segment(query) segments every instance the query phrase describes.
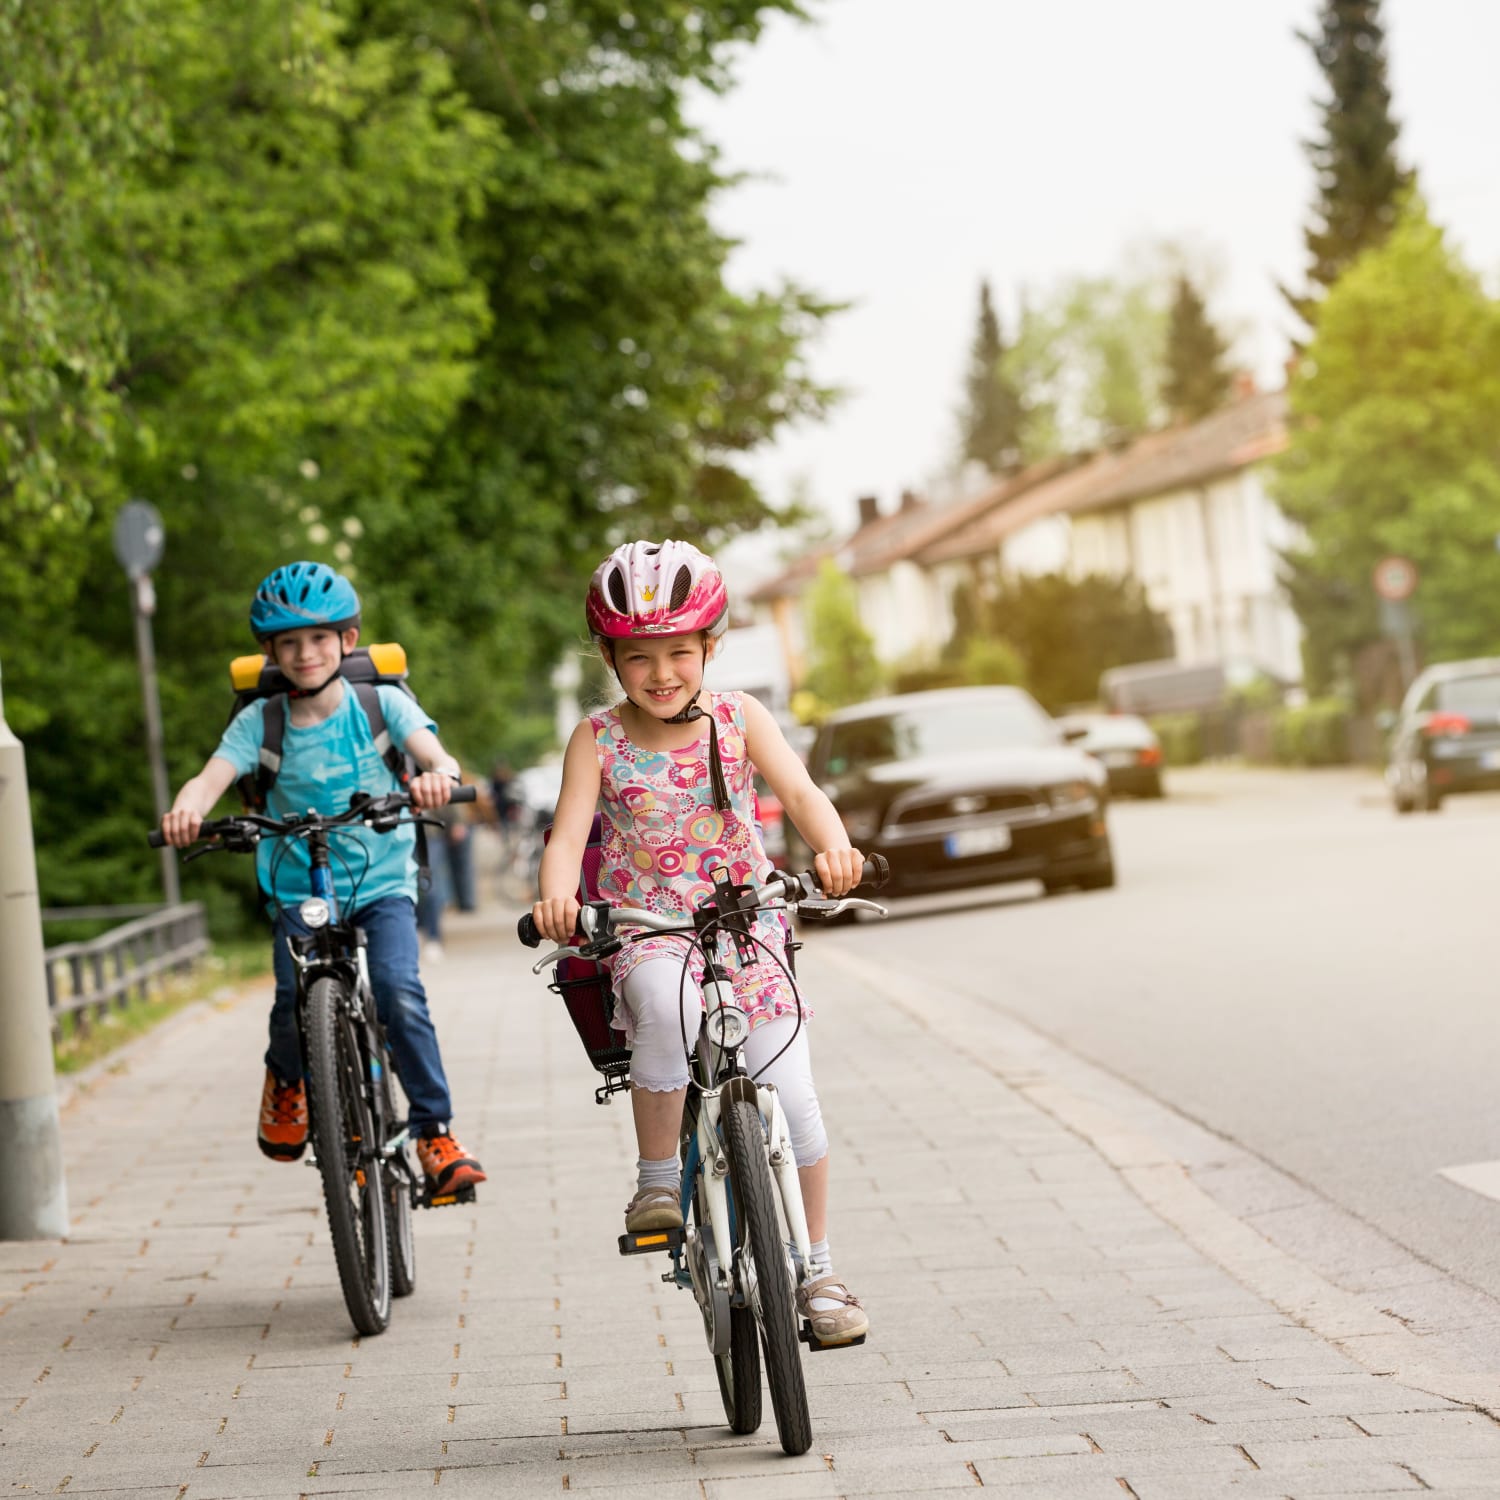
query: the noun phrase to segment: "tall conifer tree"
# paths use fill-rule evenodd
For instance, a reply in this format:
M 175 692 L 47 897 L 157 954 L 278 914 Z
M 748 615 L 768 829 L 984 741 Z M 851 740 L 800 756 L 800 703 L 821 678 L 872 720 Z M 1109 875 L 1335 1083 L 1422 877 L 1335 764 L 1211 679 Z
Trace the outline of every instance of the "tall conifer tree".
M 1380 0 L 1324 0 L 1318 35 L 1298 34 L 1311 49 L 1328 84 L 1331 96 L 1319 102 L 1323 131 L 1304 146 L 1317 174 L 1318 192 L 1311 223 L 1303 233 L 1309 257 L 1306 292 L 1285 295 L 1309 326 L 1313 325 L 1322 296 L 1362 251 L 1382 242 L 1394 224 L 1412 174 L 1400 166 L 1395 148 L 1400 128 L 1392 115 L 1384 30 L 1380 16 Z
M 962 417 L 962 457 L 982 463 L 997 473 L 1017 464 L 1021 448 L 1021 405 L 1016 391 L 1000 367 L 1005 348 L 988 281 L 981 281 L 979 314 L 966 383 L 967 402 Z
M 1202 296 L 1186 274 L 1178 275 L 1167 335 L 1163 400 L 1174 418 L 1189 421 L 1205 416 L 1223 403 L 1229 392 L 1232 376 L 1225 364 L 1227 345 L 1209 319 Z

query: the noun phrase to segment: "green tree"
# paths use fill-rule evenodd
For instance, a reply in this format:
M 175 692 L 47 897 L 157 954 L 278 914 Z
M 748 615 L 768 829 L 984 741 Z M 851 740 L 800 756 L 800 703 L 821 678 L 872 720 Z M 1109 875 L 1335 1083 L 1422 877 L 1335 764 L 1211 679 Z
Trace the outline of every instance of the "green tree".
M 53 628 L 75 594 L 77 547 L 96 508 L 119 502 L 120 486 L 112 462 L 121 402 L 116 380 L 125 352 L 125 333 L 118 311 L 93 264 L 89 225 L 101 207 L 113 204 L 135 157 L 155 139 L 156 119 L 138 74 L 144 6 L 133 0 L 106 7 L 0 2 L 0 53 L 6 64 L 0 95 L 0 404 L 0 596 L 5 602 L 0 648 L 7 656 L 7 711 L 24 734 L 43 709 L 19 668 L 14 649 L 36 631 Z
M 1042 299 L 1024 301 L 1016 341 L 1003 357 L 1002 368 L 1017 392 L 1024 416 L 1021 429 L 1023 457 L 1029 461 L 1126 439 L 1155 426 L 1161 416 L 1158 382 L 1166 322 L 1164 299 L 1155 278 L 1134 275 L 1124 278 L 1069 278 Z
M 802 686 L 826 709 L 861 702 L 883 689 L 883 676 L 871 636 L 861 622 L 855 587 L 832 559 L 825 559 L 807 593 L 806 619 L 809 648 L 808 670 Z
M 1291 382 L 1292 437 L 1276 474 L 1275 497 L 1305 537 L 1288 558 L 1290 593 L 1306 630 L 1306 670 L 1314 693 L 1350 676 L 1360 652 L 1380 638 L 1378 603 L 1371 581 L 1375 563 L 1388 554 L 1413 560 L 1421 578 L 1412 606 L 1424 650 L 1432 660 L 1493 652 L 1500 646 L 1500 463 L 1500 309 L 1448 244 L 1414 195 L 1388 239 L 1359 259 L 1332 288 L 1320 309 L 1315 333 Z
M 1316 324 L 1320 300 L 1363 251 L 1381 242 L 1396 222 L 1403 196 L 1413 183 L 1413 174 L 1400 166 L 1396 148 L 1400 128 L 1391 113 L 1391 94 L 1387 78 L 1386 39 L 1378 0 L 1324 0 L 1317 34 L 1299 33 L 1299 37 L 1312 51 L 1328 87 L 1328 96 L 1320 101 L 1321 133 L 1303 146 L 1316 173 L 1317 195 L 1304 237 L 1308 255 L 1307 288 L 1301 295 L 1286 294 L 1292 306 L 1310 327 Z
M 1058 573 L 1010 576 L 981 598 L 979 639 L 1008 645 L 1020 658 L 1029 690 L 1052 712 L 1097 699 L 1100 674 L 1111 667 L 1169 656 L 1173 649 L 1170 629 L 1163 618 L 1151 608 L 1138 582 L 1093 574 L 1077 579 Z M 978 651 L 975 641 L 954 640 L 949 649 L 961 659 Z
M 708 205 L 724 181 L 711 146 L 683 122 L 682 99 L 695 86 L 726 87 L 731 56 L 782 3 L 709 0 L 686 23 L 680 0 L 542 7 L 504 0 L 437 9 L 409 0 L 249 0 L 231 13 L 200 0 L 130 0 L 118 38 L 79 0 L 18 10 L 0 0 L 0 15 L 89 17 L 93 79 L 128 74 L 157 113 L 163 129 L 107 192 L 80 174 L 77 233 L 100 293 L 91 338 L 117 320 L 96 383 L 115 429 L 92 505 L 71 522 L 57 564 L 90 603 L 86 611 L 42 590 L 53 611 L 5 639 L 7 703 L 35 706 L 28 737 L 47 900 L 123 899 L 152 893 L 156 868 L 139 850 L 150 807 L 126 591 L 108 541 L 118 500 L 137 493 L 160 507 L 168 530 L 155 623 L 171 774 L 176 783 L 211 749 L 228 703 L 227 658 L 251 647 L 244 620 L 251 587 L 276 562 L 313 555 L 350 569 L 366 601 L 365 637 L 406 643 L 417 688 L 452 746 L 477 766 L 501 750 L 526 755 L 550 712 L 549 667 L 579 631 L 583 584 L 597 557 L 622 535 L 670 532 L 712 542 L 772 516 L 746 475 L 743 457 L 790 419 L 820 413 L 830 395 L 807 377 L 801 350 L 826 306 L 796 287 L 734 294 L 723 283 L 728 244 L 709 224 Z
M 1002 472 L 1018 464 L 1021 452 L 1021 411 L 1019 398 L 1003 366 L 1005 347 L 988 281 L 981 281 L 978 320 L 966 381 L 966 404 L 961 414 L 962 458 L 981 463 L 992 472 Z
M 1225 364 L 1227 345 L 1210 320 L 1202 296 L 1187 273 L 1178 276 L 1166 334 L 1165 373 L 1161 398 L 1173 418 L 1189 422 L 1207 415 L 1226 401 L 1233 377 Z

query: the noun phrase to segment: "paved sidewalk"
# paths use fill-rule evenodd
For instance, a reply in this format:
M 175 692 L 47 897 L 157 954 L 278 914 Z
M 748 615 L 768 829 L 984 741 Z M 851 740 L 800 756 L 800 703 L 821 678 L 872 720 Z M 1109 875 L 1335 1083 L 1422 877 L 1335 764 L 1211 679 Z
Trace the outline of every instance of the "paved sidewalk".
M 814 1046 L 835 1155 L 833 1246 L 840 1268 L 872 1310 L 870 1343 L 807 1361 L 815 1440 L 803 1459 L 782 1456 L 771 1423 L 748 1439 L 728 1433 L 692 1297 L 659 1282 L 660 1258 L 619 1259 L 614 1244 L 634 1158 L 627 1106 L 596 1107 L 583 1051 L 499 914 L 452 921 L 445 962 L 427 974 L 459 1108 L 456 1127 L 492 1173 L 477 1205 L 418 1216 L 418 1286 L 379 1339 L 353 1338 L 341 1303 L 313 1171 L 263 1161 L 252 1143 L 268 990 L 190 1011 L 75 1091 L 62 1113 L 74 1231 L 67 1243 L 0 1244 L 0 1475 L 7 1492 L 209 1500 L 344 1494 L 535 1496 L 593 1490 L 614 1500 L 817 1500 L 993 1489 L 1034 1500 L 1104 1500 L 1500 1494 L 1500 1427 L 1491 1417 L 1500 1311 L 1460 1298 L 1467 1344 L 1447 1321 L 1388 1316 L 1390 1292 L 1332 1289 L 1205 1200 L 1153 1133 L 1160 1121 L 1039 1038 L 960 996 L 936 996 L 861 961 L 858 929 L 816 935 L 800 965 L 820 1013 Z

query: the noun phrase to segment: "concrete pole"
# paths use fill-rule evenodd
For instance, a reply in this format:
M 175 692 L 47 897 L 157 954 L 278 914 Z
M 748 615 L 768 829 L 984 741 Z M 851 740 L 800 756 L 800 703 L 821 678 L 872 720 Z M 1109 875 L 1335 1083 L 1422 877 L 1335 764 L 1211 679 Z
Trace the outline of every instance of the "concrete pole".
M 39 895 L 23 746 L 6 723 L 0 698 L 0 1143 L 0 1240 L 63 1239 L 69 1228 L 43 952 Z

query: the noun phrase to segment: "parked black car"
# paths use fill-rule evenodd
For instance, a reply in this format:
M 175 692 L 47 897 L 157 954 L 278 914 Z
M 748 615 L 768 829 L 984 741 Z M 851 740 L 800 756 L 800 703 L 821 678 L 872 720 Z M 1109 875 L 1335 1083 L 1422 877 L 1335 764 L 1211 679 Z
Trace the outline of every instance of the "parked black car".
M 892 867 L 889 894 L 911 894 L 1037 878 L 1050 893 L 1072 886 L 1095 890 L 1115 885 L 1115 870 L 1105 817 L 1105 770 L 1092 757 L 1067 745 L 1057 725 L 1026 692 L 1010 687 L 975 687 L 921 692 L 885 698 L 836 712 L 823 724 L 808 754 L 809 772 L 833 799 L 853 842 L 863 851 L 884 853 Z M 805 862 L 806 851 L 798 848 L 792 863 Z
M 1409 688 L 1392 731 L 1386 778 L 1397 813 L 1417 810 L 1438 811 L 1447 795 L 1500 788 L 1500 657 L 1437 664 L 1422 671 Z
M 1057 720 L 1067 741 L 1095 758 L 1105 768 L 1110 793 L 1160 799 L 1165 794 L 1162 774 L 1163 752 L 1158 738 L 1145 719 L 1129 714 L 1079 714 L 1065 716 Z

